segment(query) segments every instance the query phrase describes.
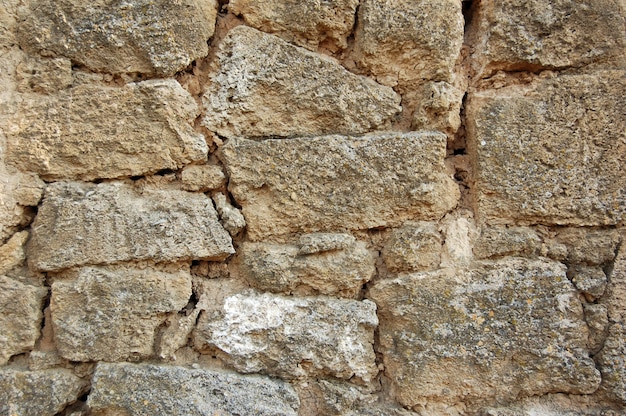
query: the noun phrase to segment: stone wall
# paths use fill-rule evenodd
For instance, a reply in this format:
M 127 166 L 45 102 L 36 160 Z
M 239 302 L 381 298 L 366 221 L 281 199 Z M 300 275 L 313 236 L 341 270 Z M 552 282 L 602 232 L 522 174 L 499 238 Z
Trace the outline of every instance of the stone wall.
M 0 415 L 297 415 L 301 416 L 520 415 L 618 415 L 626 413 L 626 47 L 626 3 L 622 0 L 473 0 L 219 0 L 0 0 Z

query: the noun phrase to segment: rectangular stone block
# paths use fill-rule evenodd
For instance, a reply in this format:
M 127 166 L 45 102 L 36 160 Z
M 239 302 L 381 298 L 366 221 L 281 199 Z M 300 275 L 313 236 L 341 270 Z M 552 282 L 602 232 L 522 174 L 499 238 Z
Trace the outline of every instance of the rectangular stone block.
M 203 136 L 194 132 L 191 125 L 200 112 L 193 98 L 174 80 L 154 80 L 128 84 L 123 87 L 109 87 L 97 85 L 83 85 L 48 96 L 31 94 L 25 95 L 17 113 L 10 121 L 6 161 L 23 171 L 35 172 L 46 180 L 77 179 L 88 181 L 99 178 L 115 178 L 151 174 L 163 169 L 178 169 L 191 162 L 206 159 L 208 148 Z
M 626 147 L 626 73 L 622 71 L 605 71 L 587 75 L 565 75 L 541 79 L 526 87 L 514 86 L 494 91 L 485 91 L 471 94 L 467 107 L 468 150 L 474 165 L 475 178 L 474 195 L 478 217 L 488 221 L 493 220 L 526 224 L 591 225 L 611 225 L 623 222 L 626 217 L 626 177 L 623 173 Z
M 58 182 L 49 186 L 32 228 L 32 237 L 28 245 L 29 263 L 35 270 L 50 271 L 88 264 L 107 264 L 133 260 L 152 260 L 156 262 L 170 262 L 195 259 L 220 260 L 234 253 L 231 238 L 218 221 L 212 202 L 206 195 L 174 190 L 145 189 L 141 193 L 130 184 L 117 182 L 113 183 L 91 184 L 71 182 Z
M 248 226 L 248 237 L 254 241 L 268 236 L 298 232 L 337 231 L 396 226 L 409 219 L 426 220 L 437 220 L 455 206 L 459 197 L 458 186 L 447 172 L 443 162 L 446 152 L 446 136 L 441 133 L 389 133 L 359 137 L 331 136 L 257 142 L 243 139 L 231 139 L 223 146 L 221 156 L 230 175 L 229 189 L 242 209 Z

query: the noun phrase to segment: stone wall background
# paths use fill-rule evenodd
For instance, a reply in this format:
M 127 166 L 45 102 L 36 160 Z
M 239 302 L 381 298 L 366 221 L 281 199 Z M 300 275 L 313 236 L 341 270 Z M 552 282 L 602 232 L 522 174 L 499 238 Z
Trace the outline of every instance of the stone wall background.
M 212 0 L 0 0 L 0 414 L 5 415 L 559 415 L 617 415 L 626 412 L 626 249 L 624 245 L 626 132 L 626 3 L 622 0 L 539 1 L 377 0 L 292 1 Z

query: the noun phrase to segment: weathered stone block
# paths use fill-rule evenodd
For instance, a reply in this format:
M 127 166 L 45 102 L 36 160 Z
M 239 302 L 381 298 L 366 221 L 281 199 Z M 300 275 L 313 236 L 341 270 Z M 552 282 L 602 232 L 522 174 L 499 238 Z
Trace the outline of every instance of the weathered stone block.
M 0 415 L 25 415 L 52 416 L 58 414 L 68 405 L 77 400 L 80 395 L 88 388 L 88 382 L 81 379 L 68 370 L 64 369 L 53 369 L 38 371 L 22 371 L 11 369 L 0 370 Z
M 464 24 L 460 0 L 394 0 L 388 1 L 366 0 L 361 2 L 355 39 L 354 59 L 358 64 L 371 72 L 378 81 L 386 85 L 412 86 L 425 80 L 442 81 L 451 81 L 455 64 L 463 42 Z
M 33 348 L 40 335 L 43 304 L 48 291 L 44 288 L 24 284 L 5 276 L 0 276 L 0 365 L 5 365 L 11 356 L 25 352 Z
M 32 219 L 32 214 L 25 207 L 32 206 L 36 206 L 41 198 L 45 185 L 36 175 L 21 173 L 12 168 L 5 166 L 2 160 L 0 163 L 0 242 L 4 242 L 16 232 L 17 232 L 20 226 L 27 225 Z M 0 130 L 0 137 L 2 133 Z
M 301 254 L 299 245 L 263 243 L 245 243 L 240 247 L 239 272 L 251 285 L 259 290 L 282 293 L 338 295 L 348 297 L 356 297 L 363 285 L 371 279 L 375 272 L 375 258 L 369 252 L 363 242 L 357 242 L 353 240 L 352 244 L 344 248 L 308 254 Z
M 589 301 L 593 301 L 603 295 L 606 289 L 607 283 L 607 278 L 602 268 L 598 267 L 573 266 L 568 271 L 568 276 L 576 288 L 586 296 Z
M 320 45 L 333 51 L 347 47 L 347 39 L 353 29 L 358 0 L 333 0 L 321 2 L 313 2 L 284 0 L 280 1 L 270 0 L 231 0 L 228 5 L 229 11 L 242 16 L 246 24 L 264 32 L 271 33 L 300 46 L 316 51 Z
M 446 82 L 427 82 L 415 89 L 404 94 L 403 100 L 410 104 L 414 102 L 416 107 L 413 113 L 411 127 L 415 130 L 423 130 L 440 131 L 444 132 L 448 135 L 449 139 L 453 139 L 461 124 L 461 107 L 464 95 L 463 91 Z
M 519 227 L 504 227 L 497 226 L 493 227 L 483 227 L 479 237 L 473 249 L 474 255 L 478 258 L 487 258 L 509 256 L 531 256 L 538 253 L 541 246 L 541 240 L 535 231 L 529 228 Z
M 219 215 L 221 221 L 225 229 L 233 236 L 237 235 L 239 233 L 245 228 L 246 224 L 244 216 L 238 209 L 231 205 L 224 194 L 218 193 L 212 197 L 215 204 L 215 207 Z
M 356 134 L 389 127 L 392 120 L 400 110 L 400 97 L 391 88 L 382 86 L 367 78 L 352 74 L 333 60 L 292 45 L 275 36 L 266 34 L 245 26 L 238 26 L 230 31 L 220 45 L 216 70 L 204 98 L 206 113 L 203 123 L 208 129 L 226 137 L 244 137 L 249 138 L 307 136 L 336 133 L 347 134 Z
M 622 241 L 614 261 L 612 269 L 609 278 L 609 284 L 607 290 L 606 298 L 609 316 L 612 321 L 619 322 L 626 325 L 626 229 L 621 230 Z
M 468 270 L 450 269 L 407 275 L 391 280 L 380 281 L 371 288 L 370 296 L 379 306 L 381 351 L 388 376 L 393 380 L 397 398 L 403 405 L 411 407 L 437 401 L 450 404 L 462 402 L 468 405 L 505 402 L 521 395 L 540 395 L 550 392 L 585 394 L 594 393 L 600 382 L 600 376 L 586 350 L 587 327 L 583 319 L 583 310 L 575 290 L 565 275 L 565 266 L 551 261 L 511 258 L 493 262 L 477 262 Z
M 442 243 L 441 236 L 437 230 L 436 224 L 432 223 L 422 223 L 414 225 L 406 225 L 391 231 L 389 237 L 384 246 L 381 254 L 387 268 L 390 272 L 409 272 L 433 269 L 438 267 L 441 259 Z
M 620 322 L 612 324 L 609 329 L 609 334 L 600 353 L 595 357 L 598 363 L 600 371 L 602 374 L 602 383 L 600 390 L 610 398 L 626 405 L 626 329 L 624 324 Z
M 26 231 L 15 233 L 4 245 L 0 246 L 0 275 L 3 275 L 12 269 L 20 266 L 24 263 L 25 259 L 24 245 L 27 241 L 29 233 Z
M 53 93 L 64 89 L 70 86 L 73 82 L 72 75 L 72 63 L 69 59 L 63 58 L 43 58 L 35 56 L 27 56 L 17 67 L 17 87 L 20 92 L 28 92 L 32 91 L 47 94 Z
M 369 382 L 377 373 L 373 344 L 374 330 L 378 323 L 374 302 L 335 299 L 322 297 L 316 298 L 302 298 L 286 297 L 267 294 L 236 295 L 226 298 L 222 311 L 215 316 L 202 315 L 195 336 L 196 346 L 201 349 L 215 348 L 222 359 L 243 373 L 260 372 L 291 379 L 307 376 L 329 375 L 344 379 L 356 378 Z
M 613 229 L 599 230 L 579 228 L 564 228 L 557 233 L 557 241 L 568 249 L 564 260 L 571 264 L 582 264 L 602 266 L 614 260 L 618 246 L 620 242 L 620 236 L 618 231 Z
M 170 76 L 183 69 L 196 59 L 208 55 L 207 41 L 213 35 L 217 11 L 217 1 L 183 0 L 172 1 L 164 0 L 142 0 L 130 2 L 116 3 L 106 0 L 96 0 L 89 2 L 78 0 L 34 0 L 21 11 L 18 39 L 22 48 L 30 51 L 66 57 L 95 71 L 109 73 L 127 73 L 138 72 L 151 75 Z
M 158 262 L 198 259 L 223 259 L 234 252 L 230 236 L 219 223 L 211 200 L 203 194 L 194 194 L 182 191 L 146 189 L 141 193 L 131 185 L 120 183 L 85 184 L 72 182 L 59 182 L 49 186 L 33 226 L 32 237 L 28 245 L 30 264 L 37 270 L 52 271 L 87 264 L 108 264 L 124 261 L 149 259 Z
M 530 88 L 511 87 L 497 92 L 487 91 L 471 94 L 467 108 L 469 154 L 473 160 L 476 178 L 475 195 L 479 215 L 485 219 L 501 219 L 523 223 L 590 225 L 616 224 L 624 221 L 626 210 L 626 176 L 621 174 L 623 162 L 626 158 L 626 98 L 623 92 L 626 88 L 625 72 L 607 71 L 589 75 L 564 75 L 539 81 Z M 609 129 L 606 120 L 611 120 Z
M 191 165 L 184 169 L 181 174 L 181 178 L 184 190 L 205 192 L 209 190 L 218 188 L 222 186 L 226 183 L 226 178 L 222 170 L 219 166 L 211 165 Z
M 123 414 L 139 415 L 144 414 L 182 416 L 224 415 L 297 416 L 299 405 L 298 397 L 290 385 L 282 381 L 258 376 L 244 376 L 227 372 L 171 366 L 99 363 L 94 374 L 92 392 L 89 397 L 88 403 L 94 415 Z
M 189 301 L 192 292 L 190 271 L 162 271 L 154 268 L 138 269 L 126 266 L 109 266 L 107 267 L 88 267 L 66 272 L 61 275 L 64 280 L 56 280 L 52 286 L 51 310 L 55 341 L 60 354 L 71 361 L 116 361 L 148 357 L 152 355 L 156 330 L 165 320 L 168 313 L 180 311 Z
M 73 179 L 92 180 L 98 178 L 110 178 L 135 176 L 153 173 L 163 169 L 178 169 L 190 162 L 205 159 L 208 151 L 207 145 L 202 135 L 195 133 L 190 125 L 199 113 L 198 107 L 192 97 L 175 80 L 153 80 L 137 83 L 132 83 L 120 88 L 95 85 L 83 85 L 50 96 L 26 95 L 11 123 L 7 151 L 7 161 L 21 170 L 36 172 L 46 180 Z
M 267 236 L 297 232 L 336 231 L 395 226 L 411 219 L 422 220 L 438 219 L 455 206 L 459 196 L 458 187 L 446 171 L 443 161 L 446 147 L 446 137 L 442 133 L 390 133 L 360 137 L 331 136 L 257 142 L 243 139 L 230 139 L 222 149 L 222 156 L 230 176 L 229 189 L 242 209 L 248 226 L 248 238 L 258 240 Z

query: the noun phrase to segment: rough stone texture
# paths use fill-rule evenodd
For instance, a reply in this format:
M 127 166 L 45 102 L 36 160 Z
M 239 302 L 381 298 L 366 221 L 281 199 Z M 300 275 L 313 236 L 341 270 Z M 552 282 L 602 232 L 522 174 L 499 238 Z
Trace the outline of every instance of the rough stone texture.
M 220 415 L 297 416 L 299 401 L 294 389 L 288 383 L 259 376 L 243 376 L 227 372 L 170 366 L 99 363 L 93 379 L 93 386 L 88 402 L 95 416 L 109 415 L 114 414 L 191 416 Z
M 314 294 L 335 295 L 347 297 L 356 297 L 364 284 L 372 278 L 375 272 L 375 258 L 367 249 L 364 242 L 353 242 L 347 247 L 334 250 L 327 250 L 309 254 L 301 254 L 300 249 L 297 245 L 262 243 L 244 243 L 240 249 L 240 266 L 239 271 L 250 284 L 259 290 L 282 293 Z
M 226 196 L 220 193 L 213 196 L 213 200 L 217 211 L 224 227 L 232 236 L 236 236 L 238 234 L 245 228 L 246 224 L 245 219 L 241 212 L 227 201 Z
M 603 295 L 606 289 L 607 282 L 607 278 L 601 267 L 595 267 L 573 266 L 568 271 L 568 276 L 576 288 L 586 296 L 589 301 L 593 301 Z
M 13 268 L 21 266 L 25 260 L 24 244 L 26 243 L 29 234 L 26 230 L 15 234 L 10 238 L 6 244 L 0 246 L 0 275 L 4 275 Z
M 60 369 L 53 369 L 38 371 L 21 371 L 13 369 L 5 369 L 0 372 L 0 414 L 24 416 L 28 415 L 53 416 L 59 413 L 69 404 L 77 400 L 80 395 L 87 389 L 88 383 L 75 375 L 70 370 Z
M 196 191 L 205 192 L 209 190 L 219 188 L 226 183 L 226 178 L 222 170 L 219 166 L 211 165 L 191 165 L 184 169 L 181 174 L 181 178 L 183 185 L 183 189 L 190 191 Z
M 70 60 L 65 58 L 44 58 L 33 56 L 27 56 L 25 60 L 18 65 L 16 77 L 17 81 L 17 87 L 20 92 L 28 92 L 32 91 L 37 93 L 50 94 L 68 88 L 73 83 L 72 74 L 72 64 Z
M 393 280 L 378 282 L 370 291 L 370 296 L 379 306 L 381 350 L 387 374 L 393 381 L 397 399 L 404 405 L 410 407 L 438 401 L 451 404 L 461 401 L 469 406 L 475 403 L 485 404 L 512 400 L 519 396 L 539 395 L 551 392 L 586 394 L 594 392 L 600 383 L 600 377 L 586 351 L 587 333 L 582 307 L 562 265 L 553 261 L 510 258 L 495 262 L 477 262 L 468 270 L 449 269 L 403 276 Z
M 497 219 L 527 223 L 586 225 L 608 225 L 623 222 L 626 217 L 626 176 L 621 174 L 623 162 L 626 158 L 626 98 L 623 92 L 626 88 L 626 75 L 620 71 L 608 71 L 590 75 L 565 75 L 543 80 L 528 90 L 513 87 L 495 92 L 487 91 L 471 94 L 467 108 L 469 153 L 473 160 L 476 179 L 474 192 L 479 216 L 486 220 Z M 611 127 L 607 129 L 607 120 L 611 120 Z
M 484 227 L 481 231 L 480 235 L 473 249 L 474 255 L 478 258 L 488 258 L 508 256 L 531 256 L 537 253 L 541 246 L 541 240 L 535 231 L 531 229 L 522 227 L 497 227 Z
M 161 359 L 176 360 L 176 351 L 185 346 L 196 324 L 200 309 L 197 308 L 185 314 L 180 314 L 170 315 L 165 322 L 166 326 L 162 331 L 160 335 L 160 342 L 157 346 L 157 354 Z
M 595 354 L 602 348 L 607 337 L 609 324 L 608 317 L 607 308 L 604 304 L 583 303 L 585 317 L 589 330 L 588 349 Z
M 207 41 L 213 35 L 218 4 L 215 0 L 142 0 L 121 3 L 104 0 L 95 0 L 87 3 L 81 0 L 32 0 L 27 8 L 23 8 L 17 33 L 22 48 L 45 55 L 51 54 L 66 57 L 97 72 L 118 73 L 141 72 L 149 75 L 168 76 L 187 67 L 193 60 L 208 55 Z
M 314 233 L 310 234 L 305 234 L 300 237 L 297 245 L 299 246 L 298 255 L 312 254 L 335 250 L 340 250 L 347 249 L 355 245 L 356 240 L 351 234 L 324 233 Z
M 83 184 L 72 182 L 59 182 L 49 186 L 43 203 L 34 222 L 32 236 L 28 246 L 30 265 L 36 269 L 50 271 L 87 264 L 105 264 L 123 261 L 149 259 L 160 262 L 194 259 L 223 259 L 234 252 L 230 236 L 219 223 L 211 200 L 203 194 L 194 194 L 182 191 L 145 189 L 141 194 L 130 185 L 122 183 Z
M 447 138 L 441 133 L 388 133 L 357 138 L 337 136 L 256 142 L 242 139 L 230 139 L 221 150 L 230 178 L 229 189 L 242 209 L 247 223 L 248 237 L 252 240 L 292 232 L 340 231 L 399 225 L 408 219 L 425 220 L 438 219 L 455 206 L 459 196 L 458 187 L 446 171 L 443 163 Z
M 600 390 L 612 399 L 619 401 L 622 405 L 626 405 L 626 329 L 624 324 L 622 322 L 612 324 L 609 329 L 609 334 L 600 353 L 595 357 L 602 375 L 602 384 Z
M 201 315 L 196 334 L 196 346 L 200 348 L 216 348 L 224 361 L 244 373 L 261 372 L 289 379 L 327 374 L 337 378 L 348 379 L 354 377 L 368 382 L 378 373 L 372 345 L 374 341 L 374 329 L 378 324 L 374 302 L 333 299 L 324 297 L 312 298 L 289 298 L 265 293 L 260 295 L 253 294 L 247 295 L 239 294 L 226 298 L 222 311 L 216 316 Z
M 63 357 L 72 361 L 118 361 L 148 357 L 153 354 L 155 331 L 165 320 L 167 313 L 179 311 L 187 304 L 191 295 L 191 279 L 189 271 L 169 272 L 152 268 L 138 269 L 125 266 L 109 266 L 107 267 L 87 267 L 63 273 L 60 277 L 65 280 L 56 280 L 52 286 L 51 310 L 55 341 L 60 353 Z
M 25 207 L 36 206 L 39 202 L 43 193 L 45 185 L 36 175 L 17 172 L 13 168 L 5 166 L 0 159 L 0 241 L 4 242 L 22 226 L 27 225 L 32 219 L 32 213 Z
M 25 352 L 33 348 L 40 335 L 43 303 L 48 291 L 44 288 L 24 284 L 5 276 L 0 276 L 0 365 L 5 365 L 11 356 Z
M 110 178 L 135 176 L 153 173 L 163 169 L 177 169 L 190 162 L 205 159 L 208 151 L 203 135 L 194 132 L 190 124 L 200 112 L 191 96 L 174 80 L 155 80 L 128 84 L 122 88 L 93 85 L 83 85 L 50 96 L 26 95 L 9 129 L 7 160 L 19 169 L 38 173 L 43 178 L 48 180 L 73 179 L 92 180 L 98 178 Z
M 353 57 L 358 64 L 373 74 L 380 83 L 393 86 L 397 84 L 401 86 L 419 84 L 424 80 L 443 81 L 451 81 L 455 64 L 463 42 L 464 27 L 460 0 L 392 0 L 388 1 L 364 0 L 360 4 Z
M 275 36 L 266 34 L 244 26 L 238 26 L 230 31 L 220 45 L 216 70 L 204 98 L 206 113 L 203 123 L 208 129 L 226 137 L 243 137 L 247 138 L 309 136 L 334 133 L 347 134 L 356 134 L 389 127 L 393 118 L 400 110 L 400 98 L 392 89 L 377 84 L 370 79 L 350 73 L 333 60 L 292 45 Z
M 388 270 L 392 272 L 409 272 L 434 269 L 438 267 L 441 259 L 442 243 L 441 236 L 438 232 L 435 223 L 422 223 L 414 225 L 406 225 L 391 231 L 388 239 L 385 244 L 382 251 L 382 257 Z
M 447 82 L 427 82 L 422 85 L 413 92 L 408 93 L 404 96 L 407 102 L 413 101 L 417 103 L 416 108 L 413 113 L 411 127 L 416 130 L 433 130 L 446 132 L 450 138 L 454 138 L 454 135 L 461 125 L 461 108 L 464 91 L 460 90 Z
M 307 2 L 290 0 L 233 0 L 228 3 L 228 9 L 232 12 L 243 17 L 246 24 L 264 32 L 271 33 L 298 45 L 315 51 L 320 45 L 333 51 L 347 47 L 347 39 L 353 29 L 358 0 L 336 0 Z
M 622 229 L 621 234 L 622 240 L 613 265 L 609 278 L 609 284 L 607 290 L 606 298 L 609 316 L 612 321 L 619 322 L 626 325 L 626 229 Z
M 520 2 L 514 0 L 482 1 L 474 14 L 473 28 L 474 38 L 473 42 L 477 44 L 475 58 L 482 69 L 489 72 L 501 69 L 512 71 L 526 69 L 579 67 L 593 62 L 599 62 L 604 66 L 625 66 L 624 48 L 626 47 L 625 24 L 626 9 L 621 1 L 605 0 L 590 0 L 547 2 L 539 0 L 532 0 Z
M 567 262 L 573 264 L 580 264 L 597 265 L 602 266 L 614 260 L 618 246 L 620 242 L 620 235 L 617 230 L 608 229 L 606 230 L 590 230 L 582 228 L 565 228 L 558 233 L 557 240 L 567 248 L 567 253 L 564 259 Z

